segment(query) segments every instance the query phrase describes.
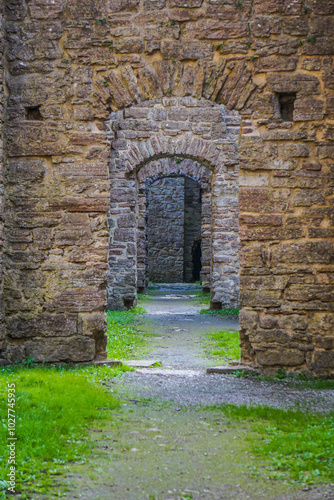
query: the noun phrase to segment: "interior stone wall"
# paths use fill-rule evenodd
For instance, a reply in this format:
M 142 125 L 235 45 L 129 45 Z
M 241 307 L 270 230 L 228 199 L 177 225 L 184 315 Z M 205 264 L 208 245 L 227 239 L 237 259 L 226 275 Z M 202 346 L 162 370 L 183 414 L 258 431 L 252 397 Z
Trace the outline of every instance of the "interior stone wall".
M 177 178 L 168 178 L 160 179 L 151 184 L 148 189 L 147 202 L 147 229 L 148 251 L 148 275 L 149 281 L 163 283 L 183 283 L 185 226 L 184 224 L 185 204 L 185 179 L 181 177 Z
M 0 358 L 17 362 L 27 355 L 49 361 L 92 359 L 104 353 L 106 291 L 108 254 L 108 209 L 116 210 L 112 201 L 118 196 L 119 224 L 113 255 L 109 257 L 109 270 L 114 260 L 124 267 L 112 284 L 116 290 L 125 281 L 130 291 L 137 286 L 133 268 L 136 255 L 136 230 L 129 236 L 128 220 L 136 219 L 136 179 L 130 196 L 129 179 L 118 178 L 118 169 L 142 168 L 148 157 L 175 155 L 174 145 L 185 122 L 179 110 L 167 120 L 170 141 L 161 146 L 146 140 L 157 127 L 158 112 L 140 129 L 140 118 L 122 116 L 124 121 L 133 121 L 133 127 L 120 127 L 111 134 L 105 126 L 111 112 L 125 113 L 144 102 L 147 108 L 156 99 L 184 98 L 194 102 L 204 99 L 241 115 L 239 196 L 241 252 L 240 257 L 241 344 L 243 358 L 268 371 L 279 367 L 328 376 L 334 372 L 334 321 L 333 300 L 334 230 L 333 201 L 334 119 L 333 2 L 326 0 L 224 0 L 113 0 L 44 0 L 7 0 L 5 4 L 4 181 L 5 188 L 4 277 L 4 308 L 6 339 Z M 201 120 L 207 111 L 198 108 L 190 121 L 192 148 L 183 147 L 181 157 L 199 158 L 209 166 L 219 163 L 212 142 L 233 124 L 233 114 L 222 124 Z M 280 94 L 295 94 L 293 116 L 287 121 L 280 110 Z M 133 148 L 126 159 L 121 153 L 127 141 L 133 138 L 153 148 L 143 160 L 140 148 Z M 213 263 L 229 266 L 229 243 L 220 241 L 219 260 Z M 217 207 L 232 188 L 221 179 L 212 191 L 218 190 Z M 236 226 L 236 218 L 221 219 L 219 230 L 223 233 Z M 212 271 L 212 284 L 219 280 L 219 272 Z M 229 173 L 229 165 L 221 159 Z
M 211 194 L 212 171 L 209 169 L 200 165 L 193 160 L 173 157 L 165 157 L 160 159 L 151 161 L 137 171 L 137 196 L 138 213 L 137 236 L 137 285 L 138 291 L 143 292 L 148 284 L 147 233 L 146 208 L 147 206 L 147 192 L 151 184 L 157 180 L 167 177 L 177 178 L 182 177 L 191 180 L 200 188 L 202 201 L 201 206 L 201 226 L 202 256 L 201 283 L 204 290 L 210 293 L 211 281 Z
M 199 183 L 187 177 L 170 177 L 157 180 L 149 186 L 147 196 L 147 224 L 148 278 L 150 282 L 169 283 L 194 282 L 193 261 L 194 244 L 201 241 L 201 196 Z

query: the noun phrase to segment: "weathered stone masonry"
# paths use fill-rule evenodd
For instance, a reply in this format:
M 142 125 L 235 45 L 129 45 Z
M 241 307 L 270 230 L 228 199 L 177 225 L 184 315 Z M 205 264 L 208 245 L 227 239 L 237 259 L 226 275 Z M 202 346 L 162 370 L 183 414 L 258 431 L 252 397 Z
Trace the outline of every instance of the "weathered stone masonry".
M 108 282 L 108 308 L 113 309 L 124 308 L 135 305 L 138 285 L 138 246 L 138 216 L 142 221 L 143 217 L 138 208 L 145 206 L 143 187 L 139 183 L 158 174 L 157 168 L 165 168 L 164 173 L 187 175 L 202 183 L 210 179 L 210 192 L 207 188 L 206 197 L 210 197 L 211 222 L 210 239 L 210 264 L 206 263 L 205 275 L 210 274 L 211 304 L 234 308 L 238 303 L 238 258 L 239 240 L 237 231 L 238 225 L 238 175 L 237 140 L 240 120 L 235 112 L 228 112 L 224 107 L 203 99 L 164 97 L 135 105 L 128 109 L 112 114 L 109 127 L 112 150 L 111 167 L 111 201 L 109 213 L 110 239 Z M 145 167 L 155 159 L 176 157 L 176 171 L 172 163 L 162 164 L 153 163 L 151 167 Z M 145 130 L 145 139 L 138 134 L 138 130 Z M 184 164 L 182 158 L 193 160 Z M 178 116 L 178 122 L 173 121 L 174 116 Z
M 241 343 L 243 359 L 270 371 L 280 367 L 327 376 L 334 373 L 334 313 L 333 309 L 334 229 L 333 185 L 334 157 L 334 102 L 333 53 L 334 2 L 330 0 L 247 0 L 243 2 L 207 0 L 7 0 L 4 5 L 4 112 L 2 130 L 4 141 L 4 210 L 3 305 L 5 329 L 1 341 L 1 358 L 12 362 L 28 355 L 46 361 L 89 360 L 105 354 L 105 324 L 106 290 L 111 301 L 135 300 L 137 285 L 137 236 L 140 230 L 141 173 L 159 159 L 175 157 L 198 162 L 200 166 L 223 176 L 211 185 L 211 194 L 217 201 L 212 210 L 220 211 L 239 179 L 239 206 L 233 207 L 235 217 L 217 219 L 219 234 L 211 231 L 219 248 L 212 247 L 218 260 L 212 263 L 212 290 L 222 298 L 229 292 L 224 289 L 222 267 L 231 265 L 229 253 L 239 242 L 227 242 L 227 234 L 235 234 L 236 217 L 239 211 L 240 260 Z M 188 113 L 188 119 L 179 113 L 167 119 L 173 126 L 159 129 L 158 116 L 145 119 L 149 107 L 163 110 L 163 101 L 182 98 L 189 103 L 181 105 Z M 226 121 L 204 120 L 205 109 L 195 103 L 212 103 L 214 109 L 233 111 Z M 143 105 L 144 119 L 125 116 Z M 292 113 L 286 109 L 286 99 L 294 101 Z M 237 116 L 241 116 L 240 141 L 237 136 Z M 129 299 L 121 294 L 125 283 Z M 113 247 L 109 254 L 109 232 Z M 111 121 L 120 127 L 110 128 Z
M 147 233 L 148 255 L 148 277 L 150 281 L 159 282 L 170 282 L 179 283 L 183 281 L 183 271 L 184 265 L 183 258 L 184 236 L 184 178 L 169 178 L 159 179 L 148 188 L 147 199 Z
M 199 183 L 188 177 L 167 177 L 157 180 L 147 187 L 147 213 L 146 218 L 147 232 L 146 237 L 147 243 L 147 275 L 146 282 L 150 281 L 162 283 L 177 283 L 199 281 L 201 262 L 198 253 L 198 276 L 194 277 L 194 255 L 196 243 L 200 250 L 201 240 L 201 189 Z
M 212 171 L 200 165 L 196 162 L 190 159 L 185 159 L 165 157 L 161 159 L 152 161 L 139 170 L 137 174 L 138 184 L 138 214 L 137 237 L 137 286 L 138 290 L 144 290 L 147 285 L 148 278 L 147 241 L 147 223 L 146 219 L 147 211 L 147 195 L 149 187 L 157 180 L 166 178 L 183 178 L 187 181 L 193 182 L 200 187 L 201 193 L 201 244 L 202 248 L 201 271 L 201 283 L 203 288 L 210 291 L 211 277 L 211 258 L 212 254 L 211 249 L 212 244 L 211 231 L 211 206 L 212 202 L 211 197 L 211 183 Z M 238 301 L 238 289 L 236 286 L 235 293 L 228 296 L 228 304 L 232 300 Z M 238 248 L 234 248 L 234 255 L 237 267 L 237 252 Z M 237 269 L 233 269 L 233 273 L 237 278 Z M 237 240 L 238 239 L 237 228 L 234 232 Z M 237 198 L 235 198 L 235 204 L 237 204 Z

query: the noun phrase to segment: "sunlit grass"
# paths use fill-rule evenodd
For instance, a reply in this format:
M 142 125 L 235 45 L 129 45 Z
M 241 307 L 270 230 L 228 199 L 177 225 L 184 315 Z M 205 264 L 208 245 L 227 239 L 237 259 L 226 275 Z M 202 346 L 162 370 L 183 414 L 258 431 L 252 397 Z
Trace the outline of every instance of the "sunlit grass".
M 204 292 L 200 290 L 195 293 L 197 301 L 198 301 L 201 306 L 209 306 L 210 304 L 210 293 L 208 293 Z
M 204 343 L 204 349 L 207 355 L 214 357 L 216 361 L 220 361 L 227 362 L 234 360 L 239 360 L 241 355 L 240 346 L 239 331 L 228 331 L 224 330 L 217 332 L 208 332 L 206 335 L 207 339 Z
M 142 307 L 137 307 L 127 311 L 107 311 L 107 322 L 108 326 L 107 331 L 108 342 L 107 346 L 108 358 L 113 359 L 126 360 L 131 358 L 140 345 L 144 344 L 143 335 L 138 330 L 135 324 L 135 316 L 146 312 Z
M 110 391 L 101 384 L 103 380 L 121 374 L 124 369 L 120 367 L 79 367 L 70 369 L 51 367 L 14 366 L 0 369 L 0 413 L 1 417 L 0 436 L 0 478 L 5 479 L 8 472 L 7 427 L 7 384 L 15 383 L 16 395 L 15 415 L 16 419 L 16 470 L 17 490 L 22 492 L 20 498 L 25 498 L 28 491 L 42 491 L 51 485 L 53 476 L 62 473 L 63 465 L 71 461 L 79 460 L 88 455 L 91 444 L 88 436 L 87 427 L 95 424 L 96 422 L 111 418 L 111 413 L 119 404 Z M 5 497 L 6 484 L 3 480 L 0 484 L 0 496 Z
M 270 477 L 282 479 L 288 479 L 302 483 L 311 483 L 323 481 L 334 482 L 334 412 L 323 414 L 306 413 L 302 411 L 289 409 L 285 410 L 272 408 L 265 406 L 251 407 L 230 405 L 214 406 L 215 409 L 220 408 L 225 415 L 240 423 L 250 423 L 250 429 L 255 432 L 248 435 L 253 452 L 270 461 L 269 470 Z
M 219 316 L 224 317 L 230 317 L 237 318 L 239 314 L 240 310 L 239 308 L 226 308 L 224 309 L 218 310 L 202 309 L 200 310 L 200 314 L 206 314 Z

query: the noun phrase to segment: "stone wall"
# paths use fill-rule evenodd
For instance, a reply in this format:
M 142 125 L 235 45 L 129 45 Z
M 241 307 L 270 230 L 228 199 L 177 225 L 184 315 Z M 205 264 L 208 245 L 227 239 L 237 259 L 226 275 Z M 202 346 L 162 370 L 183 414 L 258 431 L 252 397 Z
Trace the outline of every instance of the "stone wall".
M 149 281 L 164 283 L 179 283 L 183 282 L 184 263 L 184 251 L 185 229 L 184 225 L 185 203 L 185 178 L 166 178 L 153 182 L 148 190 L 147 217 L 148 259 L 148 275 Z
M 211 231 L 219 249 L 213 247 L 211 286 L 222 300 L 233 287 L 233 281 L 224 286 L 222 268 L 236 268 L 229 255 L 237 242 L 230 242 L 227 235 L 237 227 L 237 216 L 240 209 L 240 281 L 242 357 L 269 371 L 282 367 L 326 376 L 334 373 L 334 315 L 333 306 L 334 226 L 333 207 L 334 113 L 333 50 L 334 2 L 326 0 L 246 0 L 242 2 L 207 0 L 88 0 L 33 0 L 27 1 L 7 0 L 5 6 L 5 163 L 4 308 L 7 340 L 1 355 L 12 362 L 30 354 L 40 360 L 87 360 L 104 353 L 104 312 L 106 301 L 108 242 L 107 210 L 111 237 L 117 236 L 109 262 L 109 271 L 115 262 L 122 272 L 107 277 L 116 299 L 125 283 L 130 302 L 136 298 L 136 231 L 132 228 L 138 212 L 137 179 L 130 172 L 145 168 L 146 162 L 179 153 L 181 158 L 190 158 L 213 170 L 224 164 L 225 176 L 212 186 L 212 210 L 222 210 L 239 176 L 239 206 L 230 207 L 236 216 L 219 219 L 219 225 Z M 224 135 L 237 139 L 233 113 L 223 123 L 205 121 L 205 109 L 190 107 L 192 118 L 186 121 L 178 109 L 164 121 L 164 141 L 153 137 L 160 111 L 144 123 L 125 113 L 140 112 L 140 102 L 153 107 L 156 99 L 184 98 L 194 103 L 203 99 L 241 115 L 241 133 L 239 145 L 240 175 L 228 160 L 228 147 L 237 153 L 233 141 L 226 141 L 224 152 L 211 142 Z M 120 128 L 106 131 L 111 111 L 122 114 L 121 120 L 112 120 Z M 291 117 L 283 105 L 287 95 L 294 101 Z
M 147 229 L 148 251 L 148 277 L 150 282 L 171 283 L 191 282 L 195 281 L 193 260 L 198 252 L 198 273 L 197 280 L 200 280 L 200 269 L 201 219 L 201 204 L 200 185 L 195 181 L 186 177 L 158 179 L 149 186 L 147 198 Z
M 153 160 L 164 158 L 174 159 L 182 175 L 187 175 L 197 181 L 208 178 L 207 172 L 211 171 L 209 196 L 204 196 L 205 203 L 210 203 L 210 228 L 209 233 L 204 231 L 205 246 L 210 238 L 210 263 L 206 262 L 203 270 L 204 276 L 210 274 L 211 303 L 213 307 L 237 307 L 239 302 L 239 270 L 238 255 L 239 247 L 238 224 L 238 174 L 239 170 L 237 146 L 240 118 L 236 112 L 227 110 L 224 106 L 213 103 L 204 99 L 199 100 L 189 97 L 166 97 L 143 102 L 124 110 L 112 113 L 108 129 L 112 147 L 111 172 L 111 203 L 109 212 L 110 234 L 110 244 L 108 278 L 108 308 L 113 309 L 120 309 L 135 305 L 138 285 L 138 232 L 137 212 L 144 204 L 141 184 L 141 179 L 154 178 L 156 163 L 152 167 L 151 173 L 147 172 L 146 165 L 151 164 Z M 182 158 L 192 160 L 183 173 Z M 149 177 L 143 177 L 140 172 L 145 168 Z M 178 122 L 173 121 L 176 115 Z M 138 217 L 142 221 L 142 213 Z
M 172 157 L 165 157 L 158 160 L 154 160 L 148 163 L 137 172 L 137 190 L 138 196 L 137 200 L 138 210 L 137 239 L 137 285 L 138 291 L 143 292 L 148 283 L 147 234 L 146 208 L 147 206 L 147 192 L 151 184 L 160 179 L 171 177 L 175 179 L 181 177 L 194 182 L 201 192 L 202 204 L 198 207 L 201 212 L 201 221 L 200 226 L 202 249 L 202 261 L 201 282 L 202 286 L 206 291 L 210 292 L 211 282 L 211 194 L 211 185 L 212 171 L 205 167 L 201 166 L 196 162 L 190 159 L 183 159 Z

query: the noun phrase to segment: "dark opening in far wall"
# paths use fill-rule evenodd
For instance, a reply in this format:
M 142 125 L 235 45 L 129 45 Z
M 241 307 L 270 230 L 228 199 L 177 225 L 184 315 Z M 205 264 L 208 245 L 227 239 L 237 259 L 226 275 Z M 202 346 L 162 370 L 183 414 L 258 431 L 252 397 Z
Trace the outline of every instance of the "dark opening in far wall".
M 294 105 L 296 98 L 296 93 L 279 93 L 278 95 L 278 99 L 280 115 L 283 121 L 293 121 L 293 117 Z
M 43 117 L 40 111 L 40 106 L 37 106 L 33 107 L 27 107 L 26 110 L 26 119 L 30 121 L 42 121 L 43 119 Z
M 192 280 L 193 282 L 200 281 L 201 265 L 201 240 L 197 240 L 193 242 L 192 253 L 192 269 L 193 273 Z

